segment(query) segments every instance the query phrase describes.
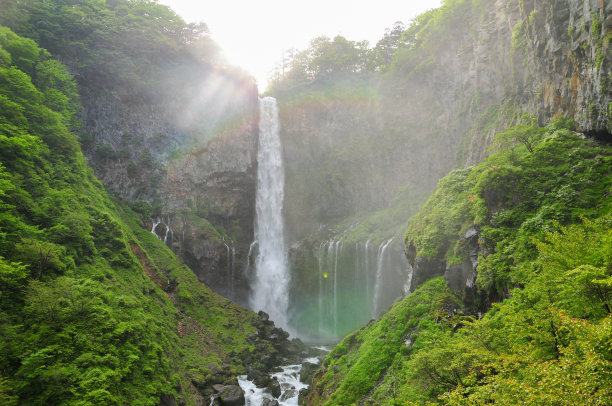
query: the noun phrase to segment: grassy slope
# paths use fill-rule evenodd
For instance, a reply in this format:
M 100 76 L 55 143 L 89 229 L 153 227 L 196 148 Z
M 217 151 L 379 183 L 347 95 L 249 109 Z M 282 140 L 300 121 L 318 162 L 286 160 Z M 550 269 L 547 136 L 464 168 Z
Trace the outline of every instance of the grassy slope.
M 111 200 L 86 164 L 75 134 L 68 129 L 79 107 L 75 84 L 64 68 L 33 42 L 0 26 L 0 212 L 0 404 L 48 404 L 158 404 L 162 396 L 178 396 L 191 405 L 202 398 L 196 387 L 204 393 L 214 382 L 222 382 L 245 370 L 242 362 L 255 348 L 246 336 L 256 331 L 257 315 L 220 297 L 198 281 L 161 241 L 144 228 L 135 213 Z M 275 351 L 265 342 L 263 352 Z

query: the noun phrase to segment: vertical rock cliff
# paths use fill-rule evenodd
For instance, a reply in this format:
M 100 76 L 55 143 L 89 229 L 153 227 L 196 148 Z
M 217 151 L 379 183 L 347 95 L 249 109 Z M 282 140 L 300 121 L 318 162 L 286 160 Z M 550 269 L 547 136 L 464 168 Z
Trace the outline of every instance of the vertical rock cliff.
M 248 282 L 244 271 L 249 245 L 253 239 L 254 204 L 255 198 L 258 103 L 256 86 L 250 78 L 214 72 L 192 72 L 190 84 L 180 92 L 180 96 L 131 101 L 105 93 L 86 93 L 84 97 L 83 130 L 87 156 L 97 176 L 111 192 L 141 212 L 145 226 L 161 239 L 194 270 L 199 279 L 223 295 L 244 304 L 248 297 Z
M 346 239 L 345 232 L 363 242 L 385 232 L 372 226 L 356 235 L 351 230 L 371 214 L 394 206 L 402 193 L 415 197 L 420 193 L 430 193 L 440 178 L 453 169 L 477 164 L 489 154 L 493 136 L 519 121 L 524 114 L 533 115 L 542 126 L 561 115 L 574 121 L 577 131 L 609 141 L 612 124 L 611 84 L 612 3 L 598 0 L 541 2 L 535 1 L 446 1 L 440 9 L 431 11 L 416 19 L 407 31 L 391 65 L 384 68 L 385 74 L 359 71 L 334 81 L 323 79 L 276 89 L 281 111 L 281 132 L 287 164 L 287 199 L 285 208 L 291 239 L 296 250 L 306 247 L 316 247 L 337 232 L 336 239 Z M 413 268 L 413 288 L 434 276 L 448 274 L 454 286 L 472 286 L 476 267 L 472 237 L 466 235 L 465 243 L 472 251 L 462 263 L 448 268 L 444 258 L 416 258 L 416 252 L 422 247 L 414 247 Z M 299 280 L 313 280 L 310 295 L 316 297 L 317 285 L 315 276 L 295 276 Z M 396 223 L 388 222 L 388 238 L 392 237 Z M 311 253 L 295 252 L 292 258 L 307 258 Z M 405 210 L 403 216 L 407 219 L 416 212 Z M 299 262 L 292 269 L 305 271 Z

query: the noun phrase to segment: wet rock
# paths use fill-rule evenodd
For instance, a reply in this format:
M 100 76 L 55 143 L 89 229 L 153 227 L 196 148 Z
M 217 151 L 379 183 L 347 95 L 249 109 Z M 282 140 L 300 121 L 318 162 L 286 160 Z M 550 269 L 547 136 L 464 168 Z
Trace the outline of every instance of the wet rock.
M 304 400 L 306 397 L 308 393 L 308 389 L 306 388 L 301 388 L 298 395 L 298 405 L 300 405 L 304 404 Z
M 294 388 L 290 388 L 292 389 L 288 389 L 280 396 L 279 401 L 283 402 L 286 401 L 291 398 L 295 397 L 298 395 L 298 391 Z
M 213 385 L 213 389 L 219 394 L 217 396 L 219 400 L 221 405 L 226 406 L 241 406 L 245 405 L 244 392 L 238 385 L 220 385 L 216 384 L 218 385 Z
M 429 258 L 421 256 L 417 256 L 415 265 L 413 268 L 413 274 L 410 289 L 413 291 L 429 279 L 444 275 L 446 268 L 446 262 L 444 258 Z
M 311 357 L 316 357 L 320 359 L 326 357 L 329 352 L 330 351 L 320 348 L 319 348 L 312 347 L 308 349 L 308 356 Z
M 300 380 L 305 383 L 310 385 L 312 381 L 312 378 L 319 367 L 319 365 L 314 363 L 306 362 L 302 363 L 302 368 L 300 372 Z
M 475 283 L 477 275 L 478 257 L 480 251 L 479 240 L 480 234 L 477 228 L 471 226 L 461 237 L 461 245 L 464 251 L 467 255 L 461 264 L 447 265 L 444 275 L 446 281 L 452 291 L 463 299 L 467 304 L 474 304 L 476 294 Z
M 280 384 L 277 379 L 274 376 L 270 381 L 267 387 L 270 392 L 274 397 L 278 398 L 281 394 L 281 388 Z
M 266 312 L 262 311 L 259 311 L 258 314 L 263 324 L 268 325 L 274 325 L 274 321 L 270 320 L 269 316 Z
M 267 399 L 267 398 L 263 400 L 262 405 L 263 406 L 279 406 L 279 404 L 277 400 L 273 399 Z
M 257 370 L 248 374 L 247 378 L 255 384 L 257 388 L 262 388 L 266 387 L 269 383 L 270 381 L 270 377 L 265 373 Z

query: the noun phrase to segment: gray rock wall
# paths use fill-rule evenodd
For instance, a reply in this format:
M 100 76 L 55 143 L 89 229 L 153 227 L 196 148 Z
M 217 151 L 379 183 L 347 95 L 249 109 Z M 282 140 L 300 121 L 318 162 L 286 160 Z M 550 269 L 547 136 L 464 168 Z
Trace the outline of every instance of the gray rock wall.
M 218 292 L 243 304 L 247 301 L 249 288 L 245 268 L 249 246 L 253 238 L 253 223 L 255 203 L 258 109 L 257 90 L 254 83 L 247 79 L 203 72 L 199 82 L 194 82 L 184 94 L 147 101 L 122 100 L 108 93 L 85 93 L 82 132 L 85 152 L 96 175 L 112 193 L 134 207 L 143 207 L 143 226 L 151 229 L 154 223 L 160 222 L 155 231 L 194 271 L 200 279 Z M 211 82 L 215 85 L 216 92 L 207 91 Z
M 315 239 L 332 225 L 340 229 L 350 215 L 386 208 L 401 187 L 417 192 L 432 190 L 440 178 L 454 168 L 475 164 L 485 158 L 494 135 L 514 123 L 525 113 L 533 114 L 542 125 L 560 116 L 573 119 L 581 132 L 609 139 L 612 128 L 612 54 L 612 2 L 599 0 L 494 0 L 461 2 L 456 11 L 468 17 L 457 22 L 445 21 L 443 40 L 417 52 L 393 72 L 366 85 L 367 91 L 346 91 L 346 96 L 291 97 L 280 98 L 281 125 L 287 172 L 287 187 L 285 211 L 292 240 Z M 443 259 L 414 258 L 413 288 L 432 277 L 445 274 L 456 292 L 469 296 L 476 268 L 466 247 L 465 263 L 448 266 Z M 355 79 L 356 86 L 364 86 L 362 81 Z M 314 87 L 305 90 L 308 96 Z

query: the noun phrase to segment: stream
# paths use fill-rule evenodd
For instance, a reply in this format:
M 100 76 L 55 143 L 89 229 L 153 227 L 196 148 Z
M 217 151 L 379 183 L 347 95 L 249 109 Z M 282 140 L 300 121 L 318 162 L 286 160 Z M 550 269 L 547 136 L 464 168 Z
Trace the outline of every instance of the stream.
M 238 376 L 238 381 L 239 385 L 245 394 L 245 406 L 275 406 L 298 405 L 299 394 L 302 389 L 306 389 L 309 385 L 301 381 L 301 376 L 302 369 L 305 364 L 309 364 L 320 365 L 321 361 L 330 350 L 325 347 L 313 347 L 321 351 L 322 355 L 313 357 L 304 358 L 302 364 L 294 364 L 282 366 L 281 371 L 271 374 L 271 378 L 279 383 L 280 387 L 280 395 L 274 396 L 269 387 L 258 388 L 253 381 L 247 379 L 247 375 Z

